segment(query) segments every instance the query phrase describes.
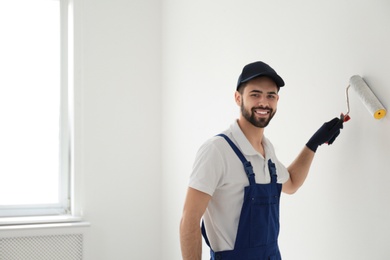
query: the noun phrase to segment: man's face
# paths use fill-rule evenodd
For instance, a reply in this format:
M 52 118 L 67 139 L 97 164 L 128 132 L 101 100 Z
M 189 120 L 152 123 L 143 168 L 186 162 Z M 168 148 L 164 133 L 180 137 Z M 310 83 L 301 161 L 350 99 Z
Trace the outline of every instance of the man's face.
M 248 82 L 242 94 L 243 95 L 238 95 L 241 97 L 240 104 L 242 116 L 253 125 L 260 128 L 263 128 L 267 126 L 275 114 L 277 109 L 277 103 L 279 98 L 278 93 L 278 89 L 274 81 L 269 78 L 265 77 L 259 77 L 261 78 L 256 78 Z M 237 95 L 236 97 L 236 103 L 237 101 Z

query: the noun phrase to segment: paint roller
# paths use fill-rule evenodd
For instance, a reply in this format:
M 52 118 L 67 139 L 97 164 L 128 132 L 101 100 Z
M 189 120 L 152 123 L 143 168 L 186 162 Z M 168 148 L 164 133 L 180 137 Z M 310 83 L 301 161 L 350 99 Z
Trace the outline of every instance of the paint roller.
M 350 119 L 349 114 L 350 110 L 349 103 L 349 97 L 348 92 L 350 88 L 356 93 L 363 103 L 371 115 L 376 119 L 382 119 L 386 114 L 386 110 L 372 91 L 363 79 L 363 78 L 358 75 L 355 75 L 350 78 L 350 83 L 346 89 L 347 107 L 347 111 L 346 115 L 342 114 L 342 118 L 344 122 L 348 121 Z

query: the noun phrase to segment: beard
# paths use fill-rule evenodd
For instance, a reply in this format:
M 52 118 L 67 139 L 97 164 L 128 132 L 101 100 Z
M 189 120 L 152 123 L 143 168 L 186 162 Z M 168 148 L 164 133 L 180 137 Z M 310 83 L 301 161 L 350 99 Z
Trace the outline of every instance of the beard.
M 270 108 L 260 107 L 253 107 L 250 111 L 245 108 L 243 100 L 242 99 L 241 106 L 241 112 L 244 118 L 256 127 L 263 128 L 265 128 L 269 123 L 275 114 L 276 113 L 276 109 L 274 112 L 274 110 Z M 255 113 L 254 111 L 257 109 L 265 109 L 269 111 L 269 117 L 267 118 L 256 118 Z

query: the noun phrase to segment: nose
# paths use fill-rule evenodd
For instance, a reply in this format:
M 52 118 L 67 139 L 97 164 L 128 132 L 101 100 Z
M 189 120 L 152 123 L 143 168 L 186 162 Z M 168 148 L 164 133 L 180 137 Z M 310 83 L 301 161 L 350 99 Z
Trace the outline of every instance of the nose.
M 268 105 L 267 99 L 262 95 L 261 95 L 258 100 L 258 106 L 260 106 L 267 107 Z

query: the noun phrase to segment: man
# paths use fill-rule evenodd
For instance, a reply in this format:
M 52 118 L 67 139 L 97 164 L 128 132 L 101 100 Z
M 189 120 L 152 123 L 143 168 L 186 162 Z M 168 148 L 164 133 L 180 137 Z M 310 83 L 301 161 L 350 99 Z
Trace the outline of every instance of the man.
M 238 81 L 234 100 L 241 109 L 240 117 L 231 125 L 229 129 L 205 142 L 199 150 L 196 157 L 184 205 L 183 213 L 180 225 L 180 238 L 183 260 L 201 260 L 202 243 L 201 232 L 210 248 L 211 259 L 237 260 L 256 259 L 281 259 L 277 241 L 279 233 L 279 202 L 281 191 L 290 194 L 295 193 L 306 179 L 311 164 L 318 146 L 324 143 L 331 144 L 339 134 L 343 124 L 343 117 L 334 119 L 324 124 L 312 137 L 292 164 L 287 168 L 278 161 L 271 143 L 264 135 L 264 129 L 269 123 L 277 111 L 278 96 L 279 89 L 284 86 L 284 81 L 268 64 L 259 61 L 246 65 L 243 69 Z M 202 219 L 202 228 L 198 227 Z

